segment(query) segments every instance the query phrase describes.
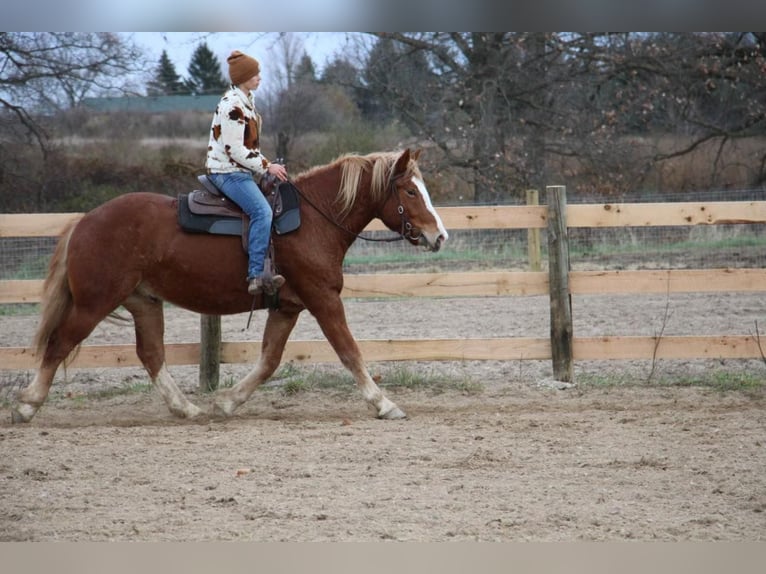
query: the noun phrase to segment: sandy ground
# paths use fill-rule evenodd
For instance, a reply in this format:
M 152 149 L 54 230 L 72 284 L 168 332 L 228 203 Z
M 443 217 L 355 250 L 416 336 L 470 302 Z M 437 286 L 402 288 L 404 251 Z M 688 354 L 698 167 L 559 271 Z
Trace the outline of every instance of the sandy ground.
M 280 381 L 257 392 L 231 419 L 184 422 L 171 417 L 156 391 L 125 392 L 146 377 L 138 368 L 75 370 L 60 374 L 48 401 L 30 425 L 10 425 L 9 398 L 32 374 L 0 370 L 0 541 L 203 540 L 313 541 L 588 540 L 764 540 L 766 527 L 766 396 L 761 388 L 722 391 L 709 387 L 670 385 L 666 381 L 740 373 L 755 381 L 766 377 L 766 365 L 759 361 L 666 361 L 658 363 L 650 383 L 648 362 L 586 362 L 576 365 L 577 386 L 560 391 L 544 384 L 551 376 L 549 363 L 539 361 L 491 362 L 411 363 L 403 368 L 429 375 L 429 388 L 388 387 L 385 392 L 409 414 L 407 421 L 377 421 L 356 392 L 336 387 L 288 394 Z M 426 337 L 548 336 L 548 310 L 546 297 L 347 302 L 348 319 L 357 338 Z M 575 335 L 655 335 L 664 327 L 664 334 L 749 334 L 757 322 L 766 326 L 766 301 L 761 294 L 698 294 L 669 297 L 579 297 L 574 301 Z M 0 316 L 0 346 L 27 345 L 33 334 L 35 316 Z M 170 308 L 167 314 L 168 341 L 198 341 L 200 321 L 196 315 Z M 224 318 L 224 340 L 258 339 L 264 316 L 259 314 L 248 332 L 244 330 L 246 315 Z M 209 406 L 212 397 L 196 393 L 197 372 L 189 366 L 171 369 L 194 403 Z M 104 324 L 89 339 L 94 344 L 132 342 L 132 329 Z M 294 338 L 321 338 L 315 322 L 308 314 L 300 319 Z M 223 365 L 222 380 L 241 377 L 247 366 Z M 372 364 L 385 383 L 392 366 Z M 606 378 L 613 384 L 597 385 L 589 381 Z

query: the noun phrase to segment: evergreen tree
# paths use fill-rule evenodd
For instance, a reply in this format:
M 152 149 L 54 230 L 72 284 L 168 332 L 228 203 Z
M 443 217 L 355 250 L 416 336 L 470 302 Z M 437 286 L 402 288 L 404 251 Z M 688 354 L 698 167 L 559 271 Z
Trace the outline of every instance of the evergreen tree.
M 366 66 L 362 71 L 362 77 L 366 87 L 360 102 L 360 108 L 364 118 L 381 123 L 389 121 L 396 116 L 394 102 L 388 96 L 389 84 L 396 81 L 396 74 L 394 70 L 395 63 L 400 58 L 393 40 L 385 38 L 380 38 L 370 51 Z
M 180 94 L 184 94 L 189 92 L 177 72 L 175 66 L 168 56 L 167 52 L 163 50 L 153 77 L 147 85 L 147 96 L 154 96 Z
M 381 38 L 371 50 L 365 67 L 362 71 L 362 78 L 365 84 L 365 88 L 358 99 L 358 105 L 367 119 L 380 122 L 386 122 L 393 118 L 398 118 L 417 132 L 421 128 L 411 123 L 410 116 L 418 110 L 422 111 L 433 100 L 434 95 L 429 88 L 432 82 L 433 73 L 429 65 L 426 53 L 422 50 L 409 48 L 386 38 Z
M 191 93 L 199 95 L 208 94 L 219 94 L 226 90 L 229 84 L 222 74 L 220 63 L 204 41 L 194 51 L 188 70 L 188 77 L 185 82 L 187 88 Z
M 314 63 L 310 56 L 305 51 L 295 70 L 294 75 L 295 82 L 300 83 L 312 83 L 316 82 L 316 71 Z
M 338 90 L 351 100 L 360 111 L 364 112 L 365 108 L 365 94 L 360 83 L 360 73 L 353 64 L 343 57 L 338 56 L 327 65 L 323 71 L 320 81 L 322 85 Z

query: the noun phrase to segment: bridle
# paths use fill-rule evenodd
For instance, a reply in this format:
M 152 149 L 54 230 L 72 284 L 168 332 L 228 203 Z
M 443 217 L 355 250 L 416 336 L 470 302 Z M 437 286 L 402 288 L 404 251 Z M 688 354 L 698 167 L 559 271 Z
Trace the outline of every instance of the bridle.
M 389 193 L 384 204 L 385 206 L 392 197 L 397 196 L 399 203 L 397 210 L 401 219 L 401 229 L 398 237 L 377 238 L 366 236 L 352 231 L 342 225 L 326 213 L 311 200 L 296 186 L 294 186 L 301 198 L 324 218 L 334 226 L 357 239 L 372 242 L 393 242 L 407 239 L 413 242 L 418 242 L 422 236 L 420 232 L 416 235 L 413 235 L 414 228 L 407 217 L 399 195 L 396 190 L 396 181 L 403 176 L 399 176 L 390 179 L 388 185 Z

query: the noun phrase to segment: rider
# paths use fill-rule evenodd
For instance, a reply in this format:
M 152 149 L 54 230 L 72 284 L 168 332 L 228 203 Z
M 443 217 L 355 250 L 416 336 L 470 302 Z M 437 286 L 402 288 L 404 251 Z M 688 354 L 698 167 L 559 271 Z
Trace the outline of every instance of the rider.
M 218 103 L 213 117 L 206 159 L 206 167 L 209 179 L 230 199 L 240 206 L 249 217 L 248 266 L 248 293 L 255 294 L 262 292 L 273 294 L 285 283 L 284 277 L 264 272 L 264 260 L 268 247 L 271 230 L 272 212 L 269 204 L 257 185 L 254 176 L 259 181 L 267 172 L 282 181 L 288 179 L 285 166 L 268 160 L 260 151 L 260 137 L 262 118 L 255 108 L 252 92 L 257 89 L 261 81 L 259 61 L 235 49 L 227 59 L 231 84 Z

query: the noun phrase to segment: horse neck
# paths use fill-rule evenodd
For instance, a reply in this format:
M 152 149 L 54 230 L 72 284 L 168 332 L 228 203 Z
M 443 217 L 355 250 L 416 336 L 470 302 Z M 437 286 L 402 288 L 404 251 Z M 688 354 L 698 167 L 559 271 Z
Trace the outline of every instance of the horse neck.
M 332 173 L 322 174 L 321 185 L 310 185 L 314 182 L 306 182 L 307 196 L 326 215 L 338 225 L 328 225 L 338 236 L 339 241 L 348 248 L 356 238 L 375 217 L 379 207 L 376 203 L 370 199 L 369 190 L 372 177 L 368 174 L 364 174 L 359 183 L 359 190 L 356 200 L 345 217 L 341 218 L 340 207 L 336 199 L 336 192 L 340 188 L 341 178 L 340 169 L 334 169 Z M 295 184 L 300 188 L 302 182 L 298 179 Z M 311 190 L 317 190 L 313 194 Z
M 360 191 L 356 201 L 342 222 L 343 226 L 356 234 L 361 233 L 376 216 L 379 209 L 379 205 L 371 199 L 369 192 L 369 177 L 365 176 L 359 184 L 362 191 Z

